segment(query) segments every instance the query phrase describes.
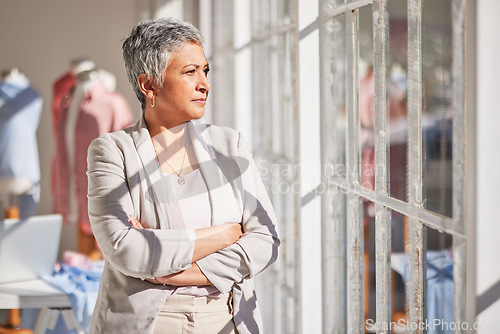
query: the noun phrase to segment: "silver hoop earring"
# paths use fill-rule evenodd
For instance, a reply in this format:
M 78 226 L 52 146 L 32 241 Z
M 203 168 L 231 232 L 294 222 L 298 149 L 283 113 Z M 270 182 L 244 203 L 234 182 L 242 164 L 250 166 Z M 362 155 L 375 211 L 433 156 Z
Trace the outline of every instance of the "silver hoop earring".
M 150 100 L 150 104 L 152 108 L 155 106 L 155 96 L 152 96 L 154 97 Z

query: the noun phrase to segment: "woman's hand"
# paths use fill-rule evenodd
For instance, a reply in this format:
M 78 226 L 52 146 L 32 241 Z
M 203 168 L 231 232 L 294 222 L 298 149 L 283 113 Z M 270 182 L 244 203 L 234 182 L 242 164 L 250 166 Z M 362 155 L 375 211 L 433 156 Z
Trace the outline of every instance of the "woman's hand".
M 139 229 L 143 229 L 144 228 L 140 222 L 134 217 L 131 215 L 128 216 L 130 217 L 129 222 L 131 223 L 132 227 Z
M 221 225 L 212 226 L 195 230 L 196 236 L 196 240 L 192 258 L 192 262 L 196 262 L 202 258 L 216 252 L 233 244 L 239 240 L 243 233 L 241 224 L 237 223 L 226 223 Z
M 159 284 L 177 286 L 190 286 L 213 285 L 202 272 L 196 263 L 193 263 L 191 268 L 188 269 L 175 274 L 170 275 L 161 277 L 156 277 L 153 279 L 147 279 L 147 281 L 155 284 Z
M 242 229 L 242 225 L 238 223 L 225 223 L 225 224 L 207 227 L 207 228 L 196 229 L 196 240 L 205 241 L 203 242 L 211 241 L 215 241 L 220 242 L 220 249 L 227 247 L 235 243 L 241 237 L 243 233 Z

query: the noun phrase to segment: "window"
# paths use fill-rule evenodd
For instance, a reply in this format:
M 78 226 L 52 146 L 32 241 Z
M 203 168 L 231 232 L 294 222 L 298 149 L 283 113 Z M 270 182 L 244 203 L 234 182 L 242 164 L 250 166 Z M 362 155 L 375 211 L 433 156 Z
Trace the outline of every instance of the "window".
M 257 278 L 257 290 L 266 329 L 269 333 L 300 333 L 311 324 L 305 315 L 311 305 L 303 300 L 304 291 L 321 290 L 322 332 L 330 333 L 390 332 L 400 325 L 420 334 L 419 324 L 438 319 L 456 324 L 465 321 L 465 248 L 468 242 L 465 231 L 465 152 L 466 148 L 465 47 L 466 15 L 465 0 L 321 0 L 233 1 L 213 0 L 210 14 L 212 33 L 214 123 L 236 126 L 250 138 L 256 160 L 277 211 L 282 246 L 279 261 Z M 306 273 L 302 250 L 315 245 L 300 233 L 303 224 L 321 225 L 321 263 L 317 273 Z M 298 92 L 306 86 L 320 86 L 318 93 L 319 107 L 309 113 L 319 115 L 319 134 L 300 130 L 309 123 L 308 112 Z M 308 178 L 300 156 L 304 149 L 317 150 L 321 176 Z M 301 76 L 300 56 L 310 52 L 317 60 L 318 76 Z M 308 221 L 303 217 L 304 207 L 313 200 L 319 200 L 318 213 Z M 310 286 L 301 281 L 305 275 L 321 275 L 322 287 Z M 317 8 L 317 16 L 304 24 L 299 8 Z M 314 190 L 304 194 L 304 186 L 312 183 Z M 316 147 L 307 146 L 316 142 L 307 136 L 319 137 Z

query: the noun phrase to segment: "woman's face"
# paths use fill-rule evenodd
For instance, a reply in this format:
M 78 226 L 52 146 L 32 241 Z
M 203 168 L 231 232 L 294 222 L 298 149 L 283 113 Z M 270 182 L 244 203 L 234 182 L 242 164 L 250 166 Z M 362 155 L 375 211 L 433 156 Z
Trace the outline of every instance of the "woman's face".
M 210 85 L 207 78 L 209 67 L 207 62 L 201 45 L 194 43 L 186 43 L 174 52 L 171 56 L 170 61 L 164 73 L 164 79 L 161 88 L 157 87 L 156 92 L 156 98 L 154 112 L 161 112 L 158 116 L 162 124 L 168 128 L 175 126 L 193 119 L 198 119 L 203 116 Z

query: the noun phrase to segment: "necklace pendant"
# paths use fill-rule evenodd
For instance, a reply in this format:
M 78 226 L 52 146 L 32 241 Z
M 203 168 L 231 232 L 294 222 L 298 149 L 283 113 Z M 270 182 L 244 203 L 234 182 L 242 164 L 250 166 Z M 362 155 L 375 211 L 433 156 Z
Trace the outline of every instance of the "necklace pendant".
M 184 185 L 185 184 L 185 180 L 182 176 L 178 176 L 178 182 L 180 185 Z

